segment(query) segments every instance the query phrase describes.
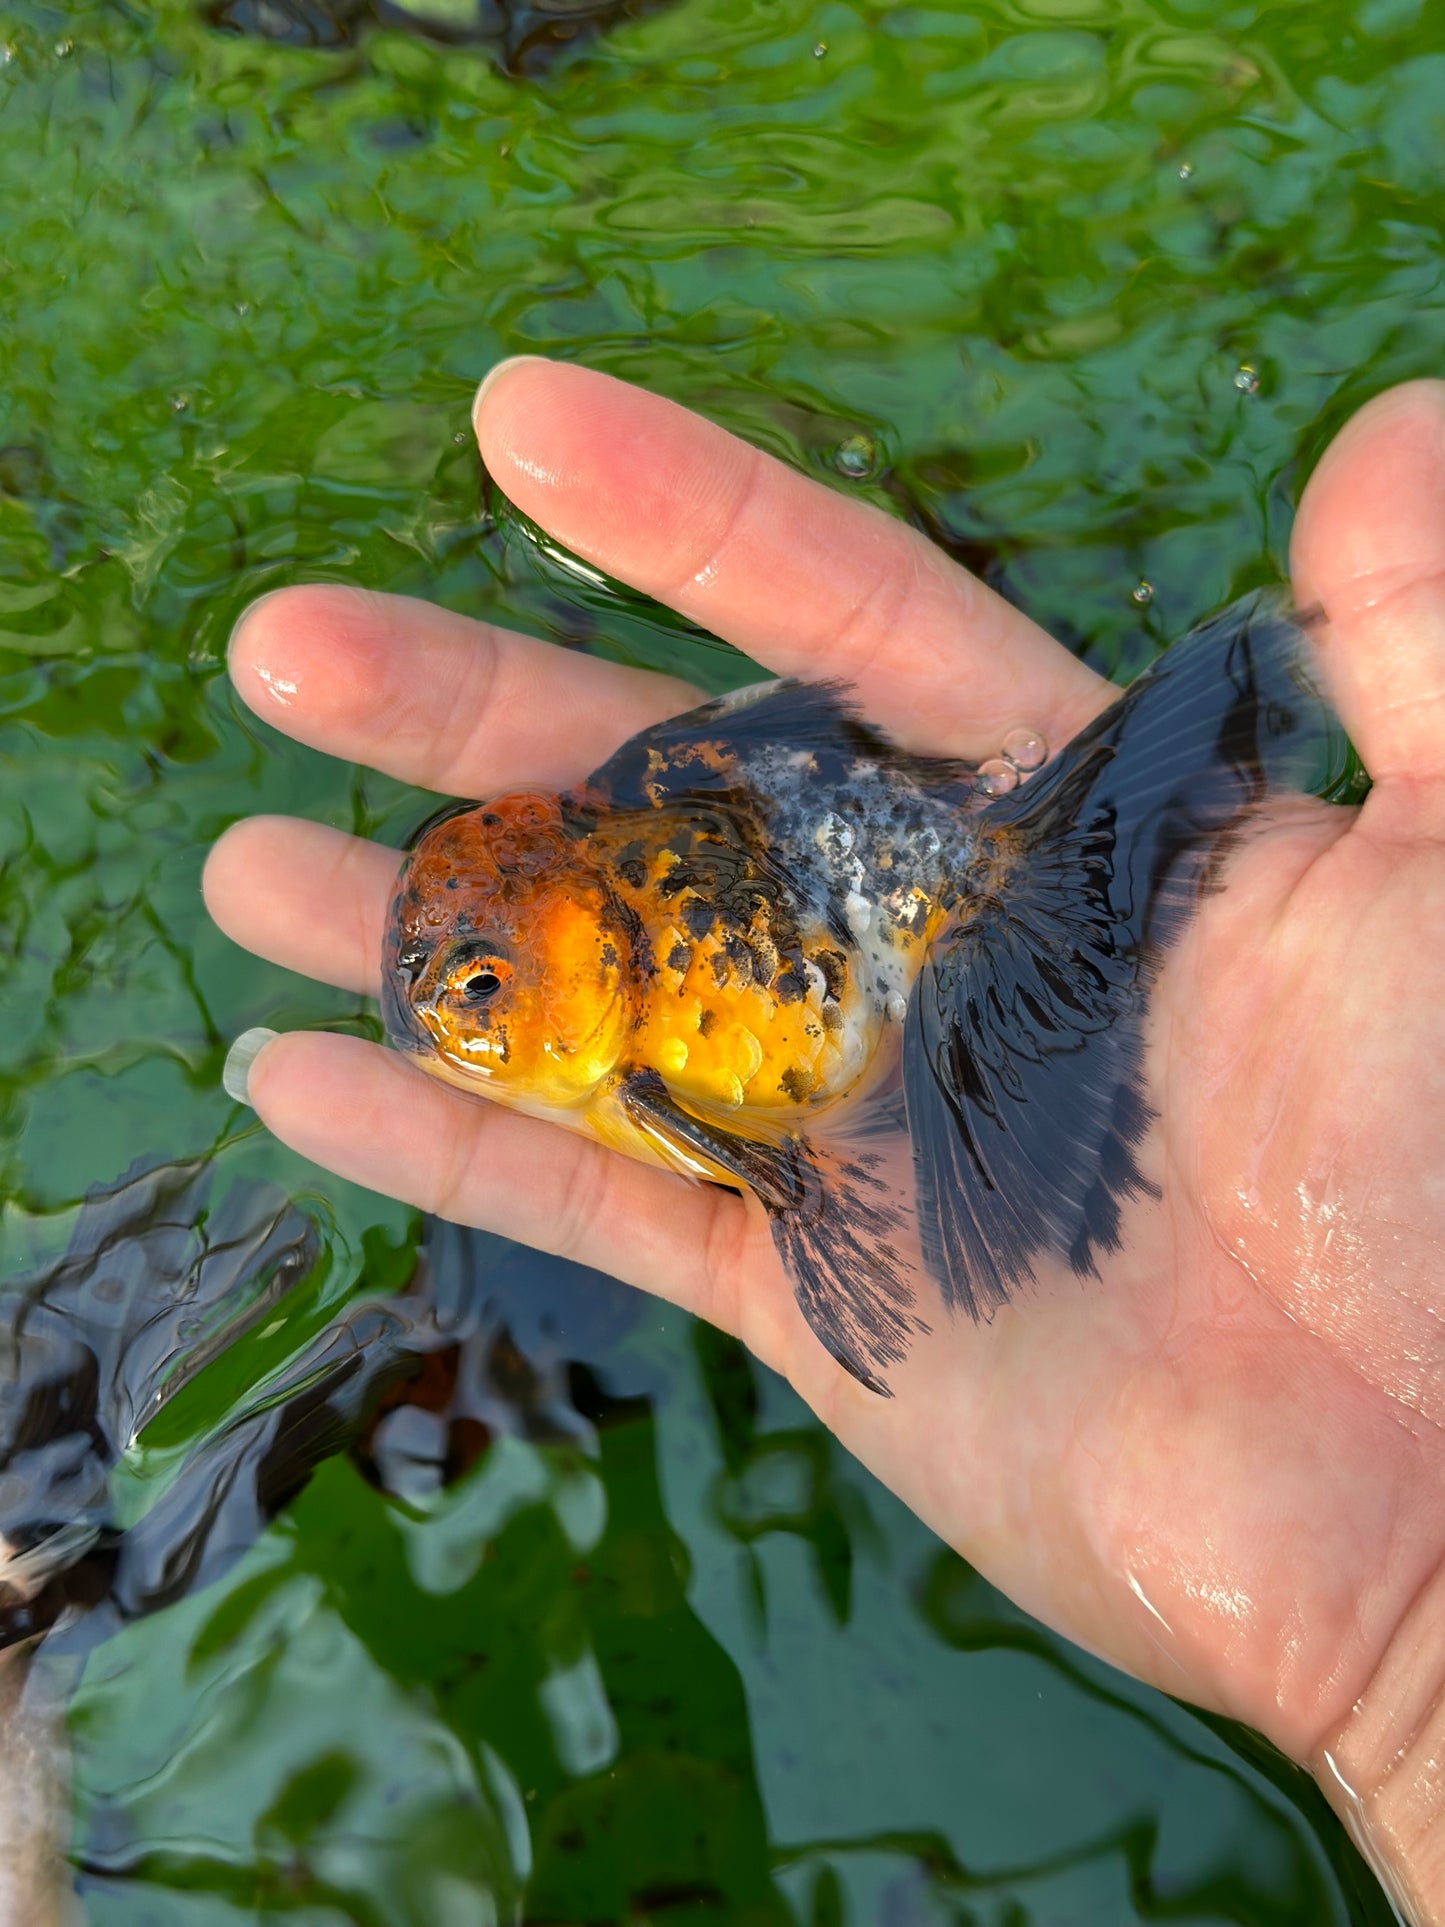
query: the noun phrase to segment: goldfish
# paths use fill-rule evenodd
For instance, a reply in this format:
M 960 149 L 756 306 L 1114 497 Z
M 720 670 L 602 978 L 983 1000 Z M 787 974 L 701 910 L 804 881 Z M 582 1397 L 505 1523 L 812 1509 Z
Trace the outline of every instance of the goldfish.
M 1144 1027 L 1159 968 L 1252 817 L 1282 793 L 1329 790 L 1349 749 L 1312 673 L 1302 625 L 1279 599 L 1256 593 L 1176 642 L 1038 772 L 1002 795 L 984 795 L 975 764 L 911 754 L 863 719 L 844 685 L 785 680 L 747 688 L 641 732 L 575 789 L 523 790 L 449 809 L 423 830 L 400 867 L 383 940 L 383 1015 L 391 1043 L 449 1085 L 572 1128 L 636 1159 L 757 1196 L 806 1320 L 840 1365 L 878 1394 L 926 1324 L 930 1293 L 951 1313 L 986 1320 L 1032 1283 L 1045 1257 L 1088 1277 L 1121 1243 L 1125 1206 L 1160 1195 L 1138 1158 L 1155 1113 L 1143 1084 Z

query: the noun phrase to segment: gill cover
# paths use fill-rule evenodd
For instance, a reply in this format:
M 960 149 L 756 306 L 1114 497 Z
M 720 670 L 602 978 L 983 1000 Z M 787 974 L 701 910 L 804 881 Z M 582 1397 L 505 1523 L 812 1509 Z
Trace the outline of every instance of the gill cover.
M 408 857 L 396 886 L 384 945 L 383 1011 L 391 1041 L 449 1080 L 542 1110 L 582 1105 L 616 1066 L 632 1028 L 631 932 L 607 884 L 587 860 L 585 843 L 569 832 L 556 797 L 524 791 L 451 816 L 429 829 Z

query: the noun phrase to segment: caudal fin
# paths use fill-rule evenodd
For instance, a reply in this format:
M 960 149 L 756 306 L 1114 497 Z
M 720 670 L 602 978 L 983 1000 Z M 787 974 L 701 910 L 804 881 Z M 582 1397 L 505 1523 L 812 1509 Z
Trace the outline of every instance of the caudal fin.
M 915 987 L 906 1020 L 903 1074 L 924 1256 L 951 1306 L 985 1317 L 1033 1277 L 1039 1257 L 1058 1256 L 1082 1274 L 1095 1272 L 1098 1253 L 1117 1249 L 1124 1201 L 1151 1191 L 1136 1158 L 1152 1114 L 1141 1081 L 1143 1019 L 1159 962 L 1213 882 L 1222 856 L 1261 805 L 1286 791 L 1339 795 L 1350 767 L 1349 743 L 1314 680 L 1300 624 L 1278 601 L 1255 594 L 1214 617 L 1168 651 L 1042 773 L 979 817 L 978 858 Z

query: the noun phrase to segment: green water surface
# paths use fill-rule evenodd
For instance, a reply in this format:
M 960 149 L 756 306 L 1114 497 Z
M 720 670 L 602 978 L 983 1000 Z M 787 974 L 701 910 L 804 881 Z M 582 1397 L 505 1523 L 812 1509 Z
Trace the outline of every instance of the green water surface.
M 238 954 L 206 924 L 197 883 L 206 846 L 238 814 L 287 809 L 399 841 L 426 801 L 280 740 L 241 712 L 221 671 L 230 624 L 260 590 L 323 577 L 406 591 L 722 688 L 754 672 L 665 612 L 573 576 L 487 493 L 466 423 L 475 381 L 503 353 L 546 351 L 651 384 L 834 483 L 910 517 L 1103 668 L 1125 675 L 1200 614 L 1280 570 L 1301 475 L 1348 412 L 1390 381 L 1445 370 L 1439 156 L 1445 151 L 1445 18 L 1418 0 L 871 3 L 866 0 L 673 0 L 512 76 L 492 43 L 447 44 L 394 23 L 320 50 L 219 29 L 187 0 L 0 1 L 0 1091 L 6 1272 L 61 1247 L 83 1191 L 143 1155 L 189 1155 L 228 1135 L 227 1171 L 276 1177 L 324 1222 L 325 1260 L 283 1320 L 246 1340 L 123 1475 L 138 1510 L 193 1432 L 287 1356 L 358 1288 L 406 1275 L 415 1221 L 271 1145 L 219 1091 L 225 1043 L 250 1024 L 376 1029 L 366 1006 Z M 1248 1737 L 1130 1684 L 1017 1614 L 832 1444 L 793 1395 L 723 1339 L 646 1305 L 619 1342 L 620 1383 L 591 1449 L 499 1440 L 450 1491 L 409 1507 L 334 1460 L 224 1582 L 96 1651 L 72 1700 L 76 1862 L 96 1927 L 205 1927 L 282 1919 L 316 1927 L 483 1927 L 486 1922 L 1028 1923 L 1384 1923 L 1391 1914 L 1307 1780 Z M 465 35 L 471 0 L 435 0 Z

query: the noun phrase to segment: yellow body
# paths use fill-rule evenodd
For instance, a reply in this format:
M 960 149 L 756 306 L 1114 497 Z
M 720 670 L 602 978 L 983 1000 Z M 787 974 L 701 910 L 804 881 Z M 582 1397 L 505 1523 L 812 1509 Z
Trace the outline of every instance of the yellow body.
M 877 1044 L 881 1018 L 856 992 L 842 1008 L 825 1009 L 823 979 L 809 980 L 804 997 L 786 1004 L 757 982 L 717 981 L 718 940 L 711 936 L 689 947 L 673 927 L 658 931 L 653 952 L 660 960 L 630 1052 L 637 1066 L 655 1069 L 680 1101 L 725 1113 L 758 1110 L 780 1122 L 785 1115 L 816 1111 L 853 1086 Z M 681 969 L 667 960 L 685 951 L 691 952 Z
M 413 972 L 405 994 L 409 1023 L 422 1029 L 432 1047 L 418 1059 L 434 1075 L 530 1114 L 555 1120 L 633 1156 L 708 1178 L 724 1178 L 694 1147 L 677 1144 L 622 1103 L 622 1088 L 638 1072 L 655 1072 L 678 1105 L 736 1135 L 775 1142 L 827 1108 L 873 1089 L 893 1061 L 885 1002 L 822 930 L 794 932 L 791 964 L 785 968 L 761 902 L 748 918 L 719 919 L 690 935 L 688 912 L 696 903 L 679 855 L 663 838 L 600 831 L 583 846 L 564 835 L 554 798 L 519 793 L 439 825 L 414 851 L 397 899 L 396 967 Z M 926 916 L 893 943 L 922 955 Z

